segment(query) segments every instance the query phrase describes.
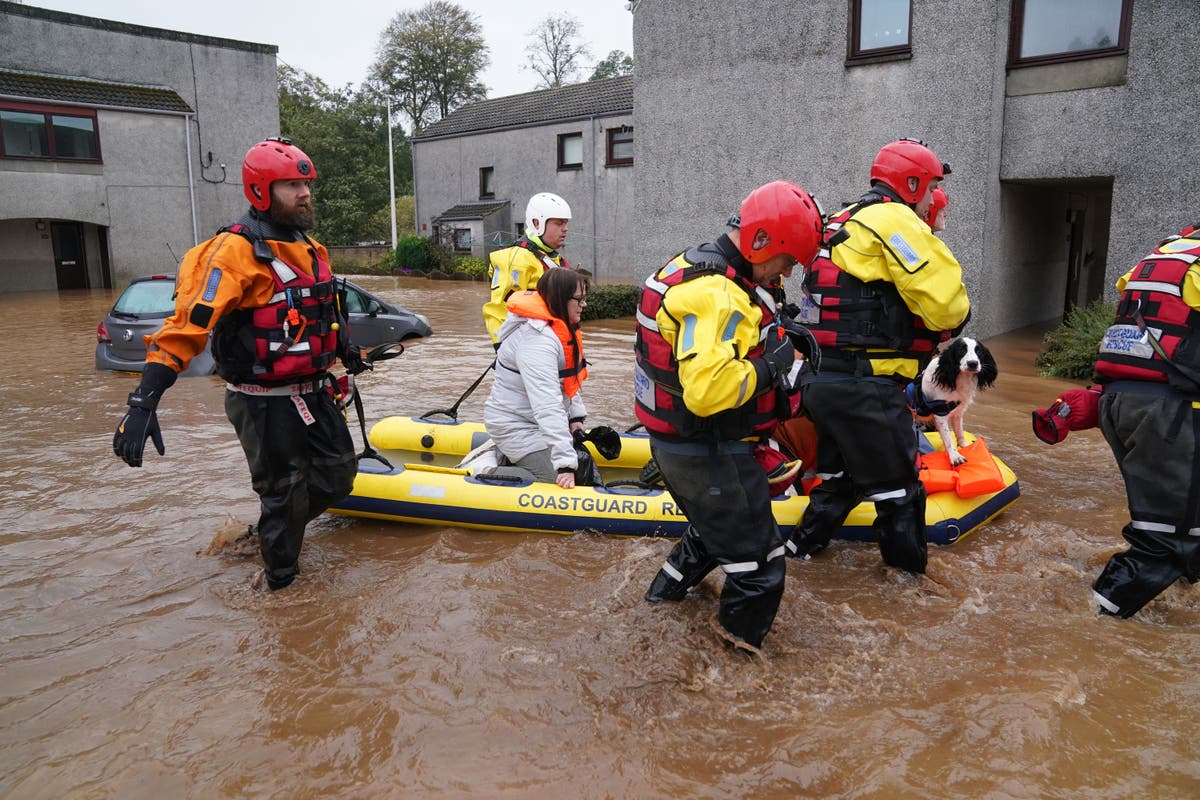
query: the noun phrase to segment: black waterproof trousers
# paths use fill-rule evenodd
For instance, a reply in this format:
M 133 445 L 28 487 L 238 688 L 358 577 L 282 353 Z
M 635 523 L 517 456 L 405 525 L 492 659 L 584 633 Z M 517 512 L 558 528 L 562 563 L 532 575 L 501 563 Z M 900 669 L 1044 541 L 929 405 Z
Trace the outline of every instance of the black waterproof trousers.
M 925 489 L 918 477 L 916 443 L 911 415 L 901 386 L 889 380 L 836 375 L 820 377 L 804 386 L 804 409 L 814 424 L 818 437 L 816 471 L 823 481 L 810 492 L 808 506 L 789 543 L 789 553 L 806 558 L 824 550 L 856 505 L 865 500 L 873 502 L 876 510 L 874 529 L 884 563 L 915 573 L 924 573 L 927 565 L 927 548 L 925 536 Z
M 1112 556 L 1094 584 L 1094 596 L 1104 612 L 1127 619 L 1182 576 L 1194 583 L 1200 576 L 1200 411 L 1198 398 L 1177 394 L 1157 385 L 1146 385 L 1143 391 L 1105 391 L 1099 401 L 1099 423 L 1124 479 L 1131 519 L 1122 532 L 1130 548 Z
M 651 449 L 670 494 L 691 523 L 653 580 L 645 598 L 651 602 L 683 600 L 687 592 L 718 566 L 726 573 L 717 620 L 725 630 L 750 645 L 760 647 L 775 618 L 783 594 L 786 569 L 782 537 L 773 516 L 766 474 L 752 455 L 752 445 L 743 441 L 708 444 L 681 444 L 666 442 L 651 436 Z
M 331 395 L 323 387 L 316 391 L 294 396 L 254 396 L 227 389 L 225 410 L 238 435 L 248 462 L 254 490 L 259 495 L 261 509 L 258 531 L 268 587 L 274 590 L 288 586 L 295 579 L 306 525 L 330 505 L 350 494 L 357 469 L 353 443 L 344 416 Z

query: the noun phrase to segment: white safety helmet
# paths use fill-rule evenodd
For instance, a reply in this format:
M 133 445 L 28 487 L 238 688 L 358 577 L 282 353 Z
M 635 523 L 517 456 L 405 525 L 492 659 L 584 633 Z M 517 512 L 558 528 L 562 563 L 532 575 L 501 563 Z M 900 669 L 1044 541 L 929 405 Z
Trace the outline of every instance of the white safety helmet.
M 548 219 L 571 219 L 571 209 L 564 199 L 555 194 L 543 192 L 536 194 L 527 201 L 525 227 L 540 237 L 545 231 L 545 224 Z

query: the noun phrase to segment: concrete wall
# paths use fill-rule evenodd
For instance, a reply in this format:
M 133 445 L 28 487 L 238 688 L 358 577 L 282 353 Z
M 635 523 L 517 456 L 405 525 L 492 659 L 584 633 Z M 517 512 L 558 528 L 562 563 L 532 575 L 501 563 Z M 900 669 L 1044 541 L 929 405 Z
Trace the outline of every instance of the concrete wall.
M 0 219 L 52 218 L 83 221 L 109 227 L 112 280 L 119 287 L 136 275 L 175 269 L 171 251 L 179 256 L 240 214 L 246 206 L 241 187 L 240 163 L 247 149 L 256 141 L 279 132 L 275 48 L 90 19 L 36 9 L 18 13 L 11 4 L 0 4 L 0 67 L 107 81 L 163 86 L 175 91 L 195 112 L 190 125 L 184 115 L 100 109 L 97 120 L 103 163 L 94 165 L 0 159 Z M 18 289 L 25 279 L 15 276 L 20 266 L 6 257 L 7 241 L 0 241 L 0 291 Z M 35 269 L 48 271 L 53 289 L 53 258 L 37 264 Z M 88 239 L 88 265 L 100 262 Z M 192 157 L 189 179 L 188 138 Z M 193 236 L 193 197 L 196 232 Z
M 628 233 L 633 220 L 633 185 L 636 166 L 606 166 L 606 129 L 632 124 L 631 114 L 478 134 L 413 142 L 418 234 L 430 236 L 433 218 L 457 204 L 479 200 L 479 168 L 493 166 L 493 185 L 496 202 L 510 201 L 512 218 L 503 235 L 509 240 L 515 237 L 515 223 L 523 222 L 526 203 L 532 195 L 545 190 L 562 196 L 573 210 L 564 254 L 573 266 L 590 269 L 601 282 L 628 282 L 634 272 L 628 254 Z M 584 168 L 577 170 L 557 171 L 557 135 L 575 132 L 583 133 Z M 635 128 L 635 165 L 640 152 Z M 450 226 L 471 227 L 468 223 L 453 222 Z
M 974 304 L 972 332 L 984 337 L 1060 315 L 1063 299 L 1042 297 L 1045 286 L 1064 288 L 1066 216 L 1053 217 L 1066 208 L 1071 182 L 1112 177 L 1111 236 L 1101 236 L 1109 284 L 1167 233 L 1176 231 L 1195 216 L 1188 159 L 1200 149 L 1200 128 L 1185 109 L 1200 63 L 1200 52 L 1177 27 L 1195 9 L 1192 0 L 1134 3 L 1128 64 L 1084 62 L 1006 76 L 1009 3 L 983 4 L 968 0 L 929 0 L 913 4 L 912 59 L 857 66 L 845 65 L 849 13 L 847 0 L 766 0 L 736 4 L 707 0 L 659 0 L 638 3 L 634 16 L 636 168 L 634 201 L 642 220 L 630 248 L 640 278 L 685 246 L 720 235 L 726 215 L 757 185 L 780 177 L 796 181 L 815 194 L 829 213 L 867 189 L 869 164 L 880 146 L 902 135 L 925 139 L 955 170 L 946 183 L 953 214 L 944 238 L 960 260 Z M 1059 201 L 1010 186 L 1058 181 Z

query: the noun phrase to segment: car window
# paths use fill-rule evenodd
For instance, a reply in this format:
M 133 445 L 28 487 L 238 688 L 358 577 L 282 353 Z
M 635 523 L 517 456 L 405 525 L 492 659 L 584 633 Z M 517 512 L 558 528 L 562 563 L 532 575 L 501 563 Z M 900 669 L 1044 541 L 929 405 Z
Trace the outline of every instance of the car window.
M 346 286 L 346 299 L 347 311 L 351 313 L 368 313 L 369 302 L 364 294 L 352 287 Z
M 113 312 L 129 314 L 144 314 L 169 313 L 174 310 L 174 302 L 172 298 L 175 288 L 174 282 L 166 280 L 153 280 L 132 283 L 119 298 L 113 308 Z

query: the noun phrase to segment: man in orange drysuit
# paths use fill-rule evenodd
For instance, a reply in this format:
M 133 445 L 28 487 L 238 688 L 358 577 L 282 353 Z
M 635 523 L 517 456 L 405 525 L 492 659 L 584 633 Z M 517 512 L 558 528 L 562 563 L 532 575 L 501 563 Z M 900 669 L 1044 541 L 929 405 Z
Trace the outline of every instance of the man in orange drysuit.
M 144 374 L 113 437 L 114 452 L 131 466 L 140 468 L 146 439 L 152 439 L 160 455 L 166 453 L 155 411 L 163 393 L 206 345 L 211 331 L 217 371 L 227 382 L 225 409 L 245 452 L 261 511 L 257 528 L 267 587 L 276 591 L 295 580 L 306 524 L 351 490 L 357 469 L 353 445 L 346 421 L 330 389 L 333 379 L 328 370 L 339 357 L 351 374 L 370 368 L 357 347 L 349 343 L 349 330 L 324 247 L 304 234 L 316 225 L 310 185 L 317 173 L 308 156 L 285 138 L 270 138 L 250 148 L 243 163 L 244 192 L 252 207 L 237 222 L 187 252 L 180 267 L 175 311 L 149 339 Z

